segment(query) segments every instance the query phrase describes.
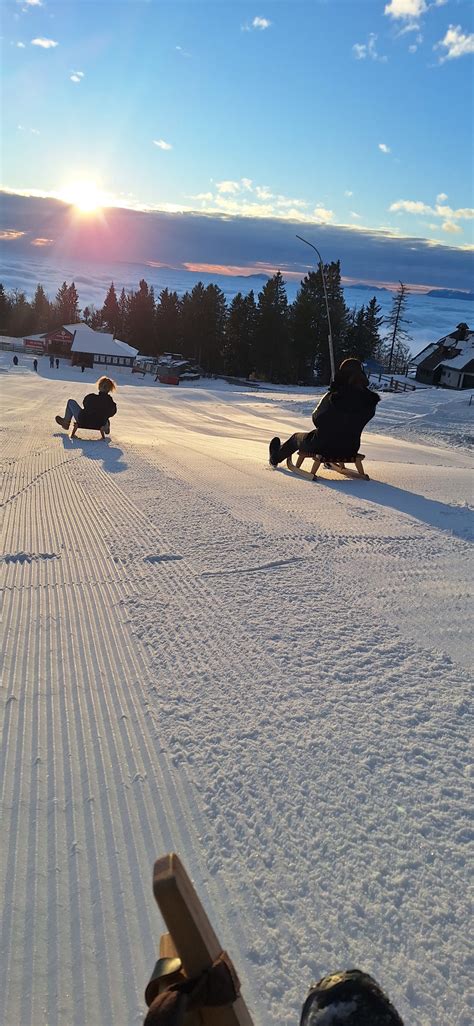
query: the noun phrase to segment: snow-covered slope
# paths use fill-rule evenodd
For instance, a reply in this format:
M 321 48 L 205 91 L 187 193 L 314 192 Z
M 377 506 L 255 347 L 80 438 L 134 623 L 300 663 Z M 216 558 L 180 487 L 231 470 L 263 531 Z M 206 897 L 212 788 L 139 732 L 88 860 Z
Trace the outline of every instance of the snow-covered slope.
M 472 461 L 460 441 L 469 431 L 469 395 L 434 390 L 384 397 L 363 443 L 370 483 L 328 475 L 316 485 L 266 465 L 268 439 L 307 427 L 314 397 L 308 390 L 246 393 L 218 383 L 172 388 L 147 385 L 121 371 L 110 442 L 87 433 L 73 442 L 53 422 L 69 395 L 82 400 L 94 375 L 65 368 L 33 374 L 25 357 L 16 371 L 5 356 L 1 378 L 4 487 L 5 675 L 1 786 L 3 793 L 0 1021 L 12 1026 L 100 1026 L 140 1024 L 144 992 L 162 925 L 151 895 L 152 860 L 169 849 L 179 851 L 238 969 L 257 1026 L 295 1026 L 310 981 L 331 970 L 356 964 L 378 977 L 409 1024 L 467 1026 L 469 954 L 465 940 L 468 844 L 471 838 L 468 797 L 469 576 Z

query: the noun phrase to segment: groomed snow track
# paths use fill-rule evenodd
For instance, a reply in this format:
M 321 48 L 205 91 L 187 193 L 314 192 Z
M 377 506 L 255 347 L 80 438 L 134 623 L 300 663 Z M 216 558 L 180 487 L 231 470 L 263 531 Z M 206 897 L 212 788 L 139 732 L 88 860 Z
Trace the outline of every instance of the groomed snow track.
M 162 926 L 150 892 L 153 858 L 171 849 L 179 851 L 240 973 L 257 1026 L 293 1026 L 312 978 L 353 962 L 377 975 L 407 1020 L 426 1026 L 444 1015 L 456 1026 L 467 1026 L 468 955 L 463 941 L 469 808 L 464 788 L 468 669 L 451 648 L 421 636 L 415 610 L 408 618 L 407 602 L 428 616 L 440 601 L 450 613 L 465 602 L 467 508 L 450 500 L 468 477 L 464 457 L 446 455 L 446 499 L 436 484 L 434 453 L 421 473 L 432 490 L 411 507 L 405 495 L 418 477 L 400 469 L 390 450 L 384 502 L 374 483 L 331 482 L 317 490 L 285 474 L 266 472 L 258 434 L 268 434 L 272 415 L 252 398 L 247 410 L 196 392 L 192 433 L 183 428 L 194 394 L 144 403 L 148 390 L 140 388 L 145 434 L 126 435 L 134 414 L 135 388 L 123 388 L 113 441 L 69 441 L 53 425 L 51 400 L 72 387 L 65 382 L 41 381 L 26 372 L 11 383 L 4 432 L 4 631 L 5 700 L 0 769 L 2 796 L 2 923 L 0 977 L 0 1022 L 13 1026 L 138 1026 L 143 1017 L 143 992 Z M 430 591 L 429 561 L 445 583 Z

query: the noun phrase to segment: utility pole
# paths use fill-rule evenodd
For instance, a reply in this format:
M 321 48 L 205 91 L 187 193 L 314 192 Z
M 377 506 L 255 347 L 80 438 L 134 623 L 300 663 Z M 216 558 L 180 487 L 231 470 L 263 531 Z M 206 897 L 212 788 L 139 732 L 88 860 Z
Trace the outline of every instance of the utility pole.
M 323 286 L 328 324 L 328 341 L 331 375 L 331 380 L 333 380 L 335 375 L 335 367 L 333 345 L 332 333 L 326 284 L 323 261 L 320 252 L 312 243 L 298 235 L 296 235 L 297 238 L 312 248 L 316 252 L 319 259 L 319 269 L 320 269 Z

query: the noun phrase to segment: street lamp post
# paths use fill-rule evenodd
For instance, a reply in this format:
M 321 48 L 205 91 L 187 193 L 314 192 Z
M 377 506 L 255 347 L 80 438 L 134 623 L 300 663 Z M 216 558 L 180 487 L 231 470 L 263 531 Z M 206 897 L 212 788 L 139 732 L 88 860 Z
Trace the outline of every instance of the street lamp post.
M 333 345 L 331 324 L 325 276 L 323 263 L 320 252 L 312 243 L 298 235 L 296 235 L 297 238 L 312 248 L 316 252 L 319 259 L 319 266 L 322 279 L 327 316 L 328 324 L 328 342 L 331 373 L 331 380 L 333 380 L 335 375 L 335 367 Z

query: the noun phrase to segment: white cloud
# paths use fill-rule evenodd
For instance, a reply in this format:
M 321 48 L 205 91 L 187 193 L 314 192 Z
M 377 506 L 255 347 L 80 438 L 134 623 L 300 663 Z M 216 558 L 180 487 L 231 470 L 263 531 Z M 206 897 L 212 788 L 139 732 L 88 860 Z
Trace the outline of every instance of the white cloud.
M 391 0 L 384 8 L 384 14 L 395 19 L 408 19 L 412 20 L 418 18 L 428 10 L 428 6 L 424 0 Z
M 416 215 L 433 215 L 444 219 L 443 230 L 447 231 L 456 232 L 461 230 L 457 226 L 451 227 L 444 227 L 444 225 L 448 225 L 452 226 L 456 221 L 463 220 L 469 220 L 474 218 L 474 208 L 460 208 L 454 209 L 439 202 L 441 197 L 448 198 L 443 194 L 439 194 L 434 207 L 421 201 L 403 200 L 399 200 L 391 204 L 389 208 L 391 212 L 406 213 Z
M 274 199 L 274 194 L 269 190 L 267 186 L 256 186 L 255 190 L 256 196 L 257 194 L 258 199 L 263 200 Z M 290 202 L 293 203 L 293 201 Z
M 434 212 L 432 207 L 420 201 L 400 200 L 391 204 L 388 211 L 398 212 L 402 211 L 413 214 L 432 214 Z
M 443 231 L 447 233 L 453 234 L 462 232 L 462 228 L 457 224 L 451 221 L 447 220 L 441 226 Z
M 367 44 L 359 44 L 357 43 L 353 45 L 352 49 L 355 59 L 362 60 L 368 58 L 376 61 L 386 63 L 388 58 L 385 56 L 380 56 L 377 51 L 376 45 L 377 35 L 374 33 L 370 33 Z
M 22 5 L 23 10 L 26 11 L 30 7 L 39 7 L 43 6 L 43 0 L 17 0 L 17 3 Z
M 379 143 L 378 146 L 379 150 L 385 154 L 389 154 L 391 151 L 390 147 L 384 143 Z
M 315 217 L 321 222 L 328 223 L 333 220 L 334 214 L 332 210 L 327 209 L 319 205 L 315 207 L 313 212 Z
M 418 48 L 416 44 L 411 44 L 408 48 L 408 52 L 411 53 L 416 53 Z
M 346 197 L 350 197 L 353 195 L 353 191 L 351 190 L 345 190 L 344 194 Z
M 20 41 L 16 43 L 16 47 L 19 48 L 26 48 L 26 44 Z
M 258 16 L 253 19 L 252 23 L 252 27 L 259 30 L 264 30 L 268 29 L 271 25 L 271 21 L 263 17 Z
M 353 218 L 357 219 L 361 219 L 362 215 L 361 215 L 354 211 L 350 211 L 350 216 Z
M 463 33 L 460 25 L 456 26 L 450 25 L 443 39 L 438 42 L 433 48 L 434 50 L 444 48 L 446 52 L 440 57 L 440 63 L 444 63 L 446 60 L 459 58 L 470 53 L 474 53 L 474 33 L 467 34 Z
M 448 199 L 448 195 L 442 192 L 437 195 L 436 199 L 436 203 L 439 204 L 444 202 Z
M 190 196 L 189 198 L 201 201 L 206 201 L 210 202 L 213 198 L 213 194 L 210 192 L 204 192 L 194 195 Z
M 158 140 L 153 140 L 153 144 L 159 148 L 164 151 L 168 151 L 173 149 L 172 144 L 171 144 L 161 139 Z
M 241 181 L 243 188 L 249 191 L 252 191 L 252 180 L 248 178 L 242 178 Z
M 59 45 L 57 41 L 47 38 L 39 37 L 31 40 L 31 45 L 46 49 L 54 48 Z
M 75 83 L 80 83 L 81 81 L 84 77 L 84 72 L 80 71 L 72 71 L 70 76 L 70 80 Z
M 217 189 L 220 194 L 234 194 L 240 192 L 241 187 L 239 182 L 230 180 L 225 180 L 219 183 L 216 183 Z

